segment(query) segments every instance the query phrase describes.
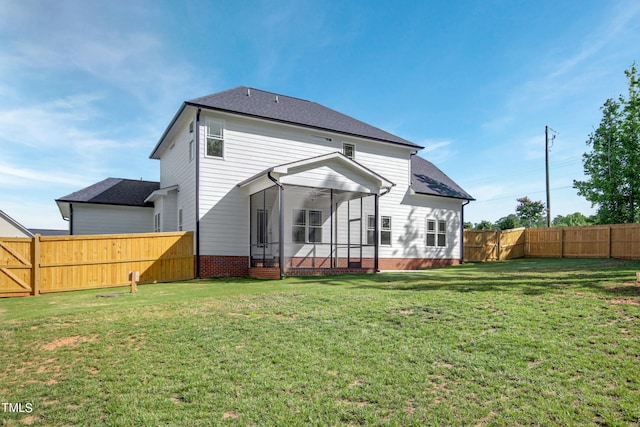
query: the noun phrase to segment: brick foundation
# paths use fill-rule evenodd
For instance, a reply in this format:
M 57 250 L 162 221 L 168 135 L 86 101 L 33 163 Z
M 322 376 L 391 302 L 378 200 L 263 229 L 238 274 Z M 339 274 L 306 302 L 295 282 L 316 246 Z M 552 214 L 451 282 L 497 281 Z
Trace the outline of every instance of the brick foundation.
M 204 255 L 200 257 L 200 277 L 204 278 L 215 277 L 245 277 L 249 276 L 249 258 L 246 256 L 210 256 Z
M 459 259 L 434 259 L 404 258 L 379 258 L 379 270 L 414 270 L 426 268 L 441 267 L 461 264 Z
M 206 278 L 211 277 L 252 277 L 264 279 L 280 279 L 280 271 L 278 267 L 264 266 L 249 268 L 249 258 L 245 256 L 200 256 L 200 277 Z M 285 276 L 313 276 L 331 274 L 373 273 L 374 260 L 370 258 L 363 258 L 361 268 L 348 268 L 346 259 L 338 259 L 338 268 L 328 269 L 329 264 L 323 260 L 317 259 L 315 263 L 310 260 L 301 258 L 294 258 L 291 267 L 286 268 Z M 379 270 L 411 270 L 456 265 L 460 263 L 460 259 L 426 259 L 404 258 L 379 258 Z

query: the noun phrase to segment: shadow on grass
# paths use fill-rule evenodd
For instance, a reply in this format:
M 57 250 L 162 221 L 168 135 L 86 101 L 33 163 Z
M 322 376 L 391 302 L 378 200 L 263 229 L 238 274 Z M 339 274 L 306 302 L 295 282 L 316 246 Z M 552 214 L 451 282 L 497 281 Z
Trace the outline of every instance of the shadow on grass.
M 315 277 L 299 277 L 290 279 L 298 282 L 313 283 L 329 286 L 343 286 L 361 289 L 374 289 L 390 291 L 435 291 L 480 292 L 507 291 L 528 295 L 537 295 L 560 292 L 564 289 L 574 292 L 586 292 L 602 294 L 606 296 L 631 298 L 640 296 L 640 288 L 636 283 L 635 271 L 640 271 L 640 262 L 608 259 L 522 259 L 501 262 L 465 264 L 457 266 L 426 270 L 418 272 L 399 272 L 364 275 L 346 275 Z

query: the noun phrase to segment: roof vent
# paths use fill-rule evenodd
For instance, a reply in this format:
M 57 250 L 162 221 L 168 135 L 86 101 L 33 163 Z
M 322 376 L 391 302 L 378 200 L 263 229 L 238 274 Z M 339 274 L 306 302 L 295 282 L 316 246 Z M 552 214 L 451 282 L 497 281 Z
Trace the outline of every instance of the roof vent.
M 251 88 L 247 88 L 247 96 L 250 97 L 251 96 L 250 89 Z
M 279 98 L 277 94 L 275 97 L 275 103 L 279 103 Z

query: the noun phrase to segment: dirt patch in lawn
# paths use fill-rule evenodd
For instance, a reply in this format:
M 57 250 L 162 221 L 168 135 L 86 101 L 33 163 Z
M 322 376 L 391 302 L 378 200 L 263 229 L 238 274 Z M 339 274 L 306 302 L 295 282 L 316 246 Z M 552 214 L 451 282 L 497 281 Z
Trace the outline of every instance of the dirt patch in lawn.
M 607 301 L 611 304 L 622 304 L 639 305 L 640 307 L 640 301 L 639 301 L 635 299 L 613 299 Z
M 83 343 L 92 342 L 96 340 L 97 336 L 90 337 L 77 336 L 69 337 L 60 338 L 40 347 L 45 350 L 52 351 L 56 350 L 58 348 L 67 346 L 70 347 L 75 347 Z

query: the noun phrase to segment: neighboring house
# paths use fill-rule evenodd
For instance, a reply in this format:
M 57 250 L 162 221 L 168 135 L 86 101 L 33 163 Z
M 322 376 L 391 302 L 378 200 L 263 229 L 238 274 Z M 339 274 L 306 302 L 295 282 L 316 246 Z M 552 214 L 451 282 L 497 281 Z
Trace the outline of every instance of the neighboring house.
M 109 178 L 56 200 L 59 209 L 64 219 L 69 221 L 69 235 L 139 233 L 159 231 L 160 226 L 154 227 L 154 204 L 145 200 L 161 185 L 157 182 L 112 178 Z
M 268 277 L 339 272 L 411 269 L 460 263 L 462 256 L 463 206 L 474 199 L 430 162 L 416 155 L 423 147 L 313 102 L 245 87 L 237 88 L 182 103 L 149 157 L 160 161 L 160 185 L 144 201 L 154 203 L 153 214 L 146 216 L 150 228 L 162 231 L 190 230 L 195 232 L 197 276 L 253 276 Z M 83 209 L 83 226 L 90 221 L 89 209 L 104 208 L 93 200 L 93 186 L 58 200 L 63 217 L 72 219 L 72 234 L 80 229 L 79 210 Z M 114 227 L 130 218 L 123 212 L 119 219 L 100 216 L 94 224 L 109 220 Z M 143 209 L 139 199 L 133 206 Z M 121 199 L 109 198 L 112 204 Z
M 4 212 L 0 210 L 0 237 L 21 237 L 31 238 L 35 235 L 29 230 Z

